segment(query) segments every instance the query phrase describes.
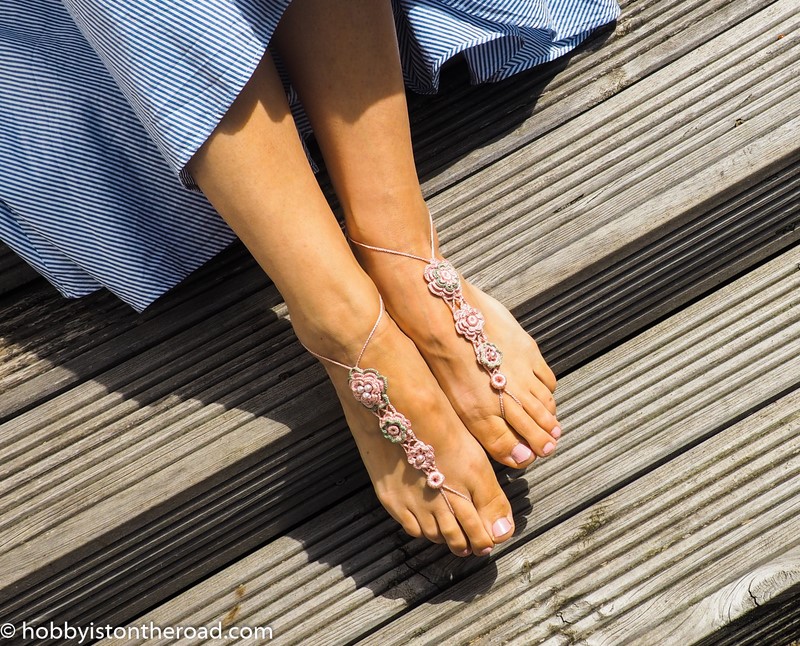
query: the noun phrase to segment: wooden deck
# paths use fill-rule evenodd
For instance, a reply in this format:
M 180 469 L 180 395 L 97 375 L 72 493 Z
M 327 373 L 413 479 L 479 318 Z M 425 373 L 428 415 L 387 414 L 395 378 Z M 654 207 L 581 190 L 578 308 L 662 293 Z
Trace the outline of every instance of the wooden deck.
M 556 456 L 524 472 L 498 471 L 514 508 L 518 532 L 488 559 L 456 559 L 444 548 L 407 538 L 377 503 L 321 367 L 295 342 L 278 295 L 240 246 L 234 246 L 140 316 L 105 293 L 67 302 L 5 253 L 0 260 L 0 624 L 62 625 L 271 626 L 275 643 L 290 644 L 787 644 L 800 637 L 800 244 L 800 17 L 795 0 L 640 0 L 624 2 L 621 21 L 570 57 L 503 84 L 469 89 L 454 68 L 440 97 L 413 99 L 414 138 L 424 187 L 446 253 L 468 277 L 510 306 L 560 375 L 559 414 L 565 433 Z

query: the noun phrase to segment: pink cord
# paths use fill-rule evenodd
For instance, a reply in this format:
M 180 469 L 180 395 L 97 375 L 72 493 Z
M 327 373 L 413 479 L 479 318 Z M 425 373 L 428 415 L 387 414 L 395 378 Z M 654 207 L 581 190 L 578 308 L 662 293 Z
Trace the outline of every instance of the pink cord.
M 349 370 L 348 384 L 355 399 L 374 414 L 379 419 L 379 426 L 384 437 L 393 443 L 400 444 L 404 450 L 409 464 L 426 475 L 426 485 L 441 493 L 450 511 L 455 514 L 451 503 L 445 492 L 449 492 L 470 502 L 469 497 L 444 484 L 445 478 L 436 466 L 434 448 L 417 438 L 411 427 L 411 422 L 391 404 L 388 395 L 388 379 L 372 368 L 361 369 L 359 364 L 368 345 L 376 332 L 385 310 L 383 299 L 381 297 L 379 315 L 358 356 L 355 365 L 351 366 L 314 352 L 306 347 L 309 352 L 319 359 Z
M 435 253 L 433 221 L 429 212 L 431 251 L 431 257 L 427 258 L 409 253 L 366 244 L 349 238 L 353 244 L 370 250 L 414 259 L 426 263 L 423 276 L 428 284 L 429 290 L 433 295 L 443 299 L 452 312 L 457 333 L 471 343 L 478 362 L 489 376 L 491 386 L 498 394 L 501 417 L 506 418 L 503 395 L 506 394 L 522 408 L 520 400 L 507 389 L 507 379 L 499 369 L 502 362 L 502 353 L 494 344 L 490 343 L 483 330 L 485 321 L 481 312 L 467 303 L 463 297 L 459 274 L 447 260 L 435 258 Z

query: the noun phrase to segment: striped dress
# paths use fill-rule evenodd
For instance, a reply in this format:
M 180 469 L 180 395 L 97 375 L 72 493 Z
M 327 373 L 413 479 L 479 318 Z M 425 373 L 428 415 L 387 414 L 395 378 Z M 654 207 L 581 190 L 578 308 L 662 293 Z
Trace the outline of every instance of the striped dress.
M 185 170 L 186 163 L 208 137 L 254 71 L 289 0 L 1 0 L 0 5 L 0 238 L 66 296 L 79 297 L 104 286 L 139 311 L 232 242 L 233 234 L 196 189 Z M 457 53 L 465 56 L 474 83 L 499 80 L 568 52 L 596 28 L 617 18 L 619 10 L 615 0 L 392 0 L 405 77 L 409 88 L 424 94 L 437 91 L 440 67 Z M 300 107 L 294 101 L 299 127 L 304 123 Z

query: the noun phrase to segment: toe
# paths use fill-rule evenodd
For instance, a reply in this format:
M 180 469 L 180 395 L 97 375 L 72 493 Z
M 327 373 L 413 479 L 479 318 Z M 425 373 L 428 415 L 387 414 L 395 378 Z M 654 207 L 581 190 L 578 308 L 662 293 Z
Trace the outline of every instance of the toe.
M 546 410 L 553 415 L 557 415 L 557 408 L 555 399 L 551 391 L 539 378 L 532 374 L 530 390 L 530 394 L 543 405 Z
M 404 510 L 398 513 L 394 513 L 388 510 L 388 507 L 387 510 L 401 525 L 404 531 L 410 536 L 415 538 L 419 538 L 423 536 L 422 530 L 415 516 L 409 510 Z
M 514 527 L 513 518 L 510 504 L 498 483 L 495 487 L 486 487 L 481 492 L 477 492 L 474 501 L 475 506 L 483 522 L 485 531 L 491 538 L 494 544 L 499 544 L 509 539 L 513 535 Z
M 434 543 L 441 544 L 446 541 L 440 532 L 438 523 L 434 515 L 429 513 L 420 513 L 416 518 L 423 535 L 430 541 Z
M 526 442 L 537 456 L 544 457 L 551 455 L 554 451 L 556 447 L 556 441 L 552 435 L 543 429 L 532 419 L 526 411 L 514 402 L 505 406 L 505 413 L 506 419 L 512 428 L 524 438 Z
M 520 392 L 517 398 L 528 415 L 539 427 L 549 432 L 559 425 L 558 421 L 554 413 L 550 411 L 540 399 L 530 393 Z
M 449 509 L 436 513 L 436 520 L 439 530 L 451 552 L 457 556 L 463 557 L 472 553 L 469 541 L 459 524 L 456 518 Z
M 551 391 L 551 393 L 555 392 L 557 385 L 557 380 L 555 375 L 540 353 L 537 346 L 536 355 L 533 364 L 533 370 L 538 379 Z
M 473 501 L 467 501 L 454 496 L 451 500 L 457 520 L 469 543 L 470 552 L 478 556 L 483 556 L 490 553 L 495 544 L 491 534 L 486 528 L 487 524 L 481 516 Z M 495 478 L 487 464 L 491 479 Z
M 473 424 L 472 429 L 479 442 L 494 460 L 512 468 L 525 468 L 534 460 L 536 456 L 527 443 L 499 416 L 493 415 L 478 424 Z M 507 412 L 510 406 L 505 406 Z
M 492 525 L 492 530 L 493 538 L 498 544 L 510 538 L 513 532 L 513 519 L 510 517 L 504 517 L 496 520 Z

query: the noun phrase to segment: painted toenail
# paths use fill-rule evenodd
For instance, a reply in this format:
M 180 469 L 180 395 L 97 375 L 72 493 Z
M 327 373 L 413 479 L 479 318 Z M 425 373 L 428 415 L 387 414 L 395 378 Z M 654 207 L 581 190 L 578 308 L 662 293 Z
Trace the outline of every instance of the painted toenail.
M 550 434 L 556 439 L 560 439 L 562 432 L 559 426 L 555 426 L 557 427 L 554 427 Z
M 555 447 L 554 443 L 550 442 L 548 442 L 543 446 L 542 451 L 544 455 L 548 455 L 552 453 L 554 451 Z
M 478 552 L 479 557 L 480 556 L 488 556 L 491 552 L 493 548 L 492 547 L 488 547 Z
M 511 529 L 511 525 L 509 521 L 505 518 L 501 518 L 496 521 L 493 526 L 493 533 L 495 538 L 499 538 L 503 536 L 508 533 Z
M 518 464 L 522 464 L 530 459 L 532 455 L 531 449 L 527 446 L 519 442 L 512 451 L 511 454 L 512 459 Z

